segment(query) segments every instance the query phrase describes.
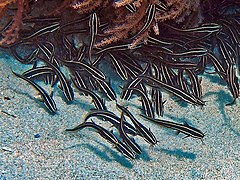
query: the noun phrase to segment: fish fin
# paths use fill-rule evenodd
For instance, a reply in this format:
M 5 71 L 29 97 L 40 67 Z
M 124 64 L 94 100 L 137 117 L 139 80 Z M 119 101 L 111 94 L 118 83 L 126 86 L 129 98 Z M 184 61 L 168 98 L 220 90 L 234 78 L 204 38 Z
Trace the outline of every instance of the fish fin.
M 62 91 L 63 89 L 61 83 L 57 86 L 61 89 Z
M 133 141 L 132 142 L 136 143 L 134 138 L 132 137 L 129 138 Z
M 203 138 L 200 139 L 202 143 L 202 145 L 206 145 L 205 144 L 203 140 Z
M 180 132 L 178 129 L 176 132 L 176 134 L 177 136 Z
M 184 125 L 189 127 L 189 125 L 185 120 Z
M 94 125 L 95 123 L 91 118 L 90 120 Z
M 184 139 L 190 137 L 190 135 L 186 135 L 186 136 L 181 139 Z
M 114 125 L 111 125 L 110 128 L 115 127 Z M 107 121 L 105 119 L 102 120 Z
M 199 79 L 199 83 L 200 85 L 202 81 L 202 77 L 200 77 Z
M 35 61 L 33 64 L 32 70 L 33 68 L 34 70 L 37 66 L 37 62 L 39 61 Z
M 117 144 L 112 144 L 113 149 L 114 148 L 117 148 Z

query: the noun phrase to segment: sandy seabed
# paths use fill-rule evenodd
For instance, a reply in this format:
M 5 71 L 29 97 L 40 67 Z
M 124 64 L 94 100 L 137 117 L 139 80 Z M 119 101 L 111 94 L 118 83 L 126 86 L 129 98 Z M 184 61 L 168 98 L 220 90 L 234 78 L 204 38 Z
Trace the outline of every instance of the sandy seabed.
M 74 103 L 69 104 L 65 102 L 60 90 L 56 87 L 54 97 L 58 110 L 56 115 L 49 114 L 41 103 L 35 98 L 36 92 L 29 84 L 13 75 L 11 69 L 20 74 L 31 67 L 19 63 L 7 54 L 0 52 L 0 167 L 0 180 L 5 179 L 98 179 L 218 179 L 240 179 L 240 122 L 239 118 L 240 106 L 239 99 L 233 106 L 224 106 L 233 100 L 225 84 L 216 75 L 203 76 L 202 84 L 203 88 L 203 99 L 207 102 L 203 108 L 174 101 L 169 95 L 164 94 L 165 104 L 164 119 L 180 123 L 187 122 L 191 125 L 205 132 L 204 144 L 199 140 L 192 138 L 184 138 L 182 134 L 176 135 L 175 131 L 160 127 L 139 117 L 141 104 L 137 97 L 127 101 L 123 101 L 118 98 L 118 102 L 127 106 L 134 116 L 153 132 L 159 142 L 154 147 L 150 147 L 145 141 L 137 137 L 136 141 L 141 147 L 144 152 L 133 161 L 127 159 L 93 130 L 89 128 L 73 133 L 65 132 L 65 129 L 74 127 L 80 123 L 87 112 L 94 107 L 90 97 L 80 95 L 76 91 Z M 106 101 L 107 108 L 120 116 L 120 112 L 116 109 L 115 102 Z M 98 121 L 102 126 L 111 128 L 109 123 Z M 112 81 L 113 86 L 118 88 L 118 80 Z

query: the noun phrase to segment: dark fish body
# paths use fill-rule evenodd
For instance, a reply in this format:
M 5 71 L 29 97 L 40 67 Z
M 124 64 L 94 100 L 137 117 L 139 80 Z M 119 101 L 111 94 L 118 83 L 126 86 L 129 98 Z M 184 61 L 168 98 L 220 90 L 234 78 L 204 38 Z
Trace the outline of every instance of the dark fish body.
M 148 117 L 144 115 L 140 115 L 145 118 L 162 126 L 176 130 L 179 132 L 180 132 L 187 135 L 187 137 L 190 136 L 194 138 L 202 139 L 204 137 L 204 133 L 201 131 L 191 126 L 190 126 L 185 122 L 184 124 L 180 124 L 164 120 L 159 119 L 155 119 Z
M 135 158 L 135 154 L 133 153 L 129 147 L 124 144 L 119 140 L 118 139 L 113 133 L 98 125 L 93 122 L 84 122 L 80 124 L 79 125 L 72 129 L 66 129 L 66 131 L 74 131 L 81 130 L 87 127 L 91 127 L 97 130 L 97 131 L 100 135 L 101 136 L 105 139 L 110 143 L 112 144 L 114 148 L 115 148 L 120 152 L 126 157 L 130 159 L 134 159 Z
M 34 82 L 27 78 L 12 71 L 14 75 L 15 75 L 20 78 L 26 81 L 34 87 L 41 95 L 43 99 L 45 105 L 51 113 L 55 113 L 57 109 L 56 106 L 56 105 L 54 101 L 47 93 L 43 88 Z
M 109 142 L 113 144 L 113 145 L 117 144 L 119 140 L 118 140 L 114 134 L 102 127 L 92 122 L 84 122 L 80 124 L 72 129 L 66 129 L 66 131 L 74 131 L 81 130 L 87 127 L 91 127 L 97 130 L 98 133 L 105 139 Z
M 140 154 L 142 153 L 142 151 L 140 147 L 134 140 L 135 139 L 131 139 L 127 134 L 125 131 L 124 126 L 124 121 L 126 121 L 123 114 L 122 114 L 120 122 L 119 132 L 122 139 L 124 143 L 126 143 L 135 153 Z
M 84 121 L 86 121 L 90 118 L 92 117 L 96 117 L 101 118 L 108 121 L 114 125 L 117 129 L 119 129 L 120 123 L 120 118 L 113 113 L 109 111 L 105 110 L 93 110 L 87 114 L 84 119 Z M 127 132 L 129 134 L 133 135 L 137 135 L 136 130 L 132 125 L 127 122 L 124 122 L 124 128 L 125 132 Z
M 144 140 L 152 145 L 155 145 L 157 142 L 156 138 L 152 132 L 144 126 L 138 121 L 137 120 L 130 112 L 127 108 L 124 107 L 119 105 L 120 104 L 117 104 L 117 108 L 118 108 L 123 111 L 122 112 L 128 116 L 141 136 L 145 139 Z
M 156 79 L 149 76 L 140 76 L 138 77 L 142 77 L 146 82 L 150 86 L 158 89 L 162 87 L 164 89 L 172 93 L 183 100 L 189 103 L 197 105 L 201 105 L 202 107 L 206 103 L 199 98 L 187 92 L 183 91 L 183 90 L 173 86 L 165 83 L 161 81 Z
M 51 67 L 53 71 L 54 71 L 58 78 L 60 82 L 61 87 L 64 95 L 65 95 L 66 98 L 69 102 L 74 100 L 74 93 L 72 88 L 69 82 L 65 76 L 60 70 L 59 68 L 54 65 L 54 64 L 47 60 L 41 58 L 41 60 L 42 60 L 50 67 Z M 39 45 L 39 47 L 43 52 L 45 51 L 41 45 Z

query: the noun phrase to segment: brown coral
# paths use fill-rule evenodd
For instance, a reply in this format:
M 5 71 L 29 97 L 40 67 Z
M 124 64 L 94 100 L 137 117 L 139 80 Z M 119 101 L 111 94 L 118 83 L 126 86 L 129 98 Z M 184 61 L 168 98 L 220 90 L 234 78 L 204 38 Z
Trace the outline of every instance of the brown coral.
M 81 2 L 77 1 L 71 4 L 72 8 L 76 9 L 80 14 L 93 11 L 94 10 L 95 12 L 102 11 L 106 16 L 101 17 L 101 21 L 104 23 L 108 23 L 108 29 L 103 31 L 104 37 L 97 42 L 96 47 L 100 47 L 105 46 L 112 43 L 126 39 L 131 38 L 131 47 L 135 46 L 147 38 L 150 30 L 154 29 L 158 29 L 157 22 L 164 22 L 170 20 L 174 20 L 179 23 L 184 21 L 188 15 L 195 11 L 199 4 L 199 0 L 195 1 L 187 0 L 168 0 L 164 3 L 158 0 L 139 0 L 135 1 L 129 0 L 115 1 L 114 3 L 109 1 L 98 1 L 86 0 Z M 152 18 L 152 20 L 146 29 L 143 30 L 144 26 L 149 22 L 149 18 Z M 148 14 L 150 7 L 155 9 L 149 13 L 152 14 Z M 128 10 L 130 5 L 135 11 Z M 155 32 L 158 34 L 159 30 Z
M 15 2 L 16 0 L 2 0 L 0 3 L 0 11 L 5 12 L 7 7 L 11 4 L 14 3 L 18 4 L 17 5 L 17 10 L 11 24 L 8 28 L 6 28 L 5 32 L 2 33 L 3 38 L 1 39 L 0 44 L 0 45 L 5 44 L 11 44 L 15 42 L 18 37 L 18 35 L 22 22 L 24 7 L 24 0 L 18 0 Z
M 199 4 L 199 0 L 194 1 L 188 0 L 168 0 L 164 3 L 159 0 L 121 0 L 113 2 L 109 0 L 85 0 L 81 1 L 73 0 L 65 0 L 61 3 L 57 3 L 58 5 L 53 10 L 52 15 L 59 15 L 66 9 L 76 11 L 80 14 L 90 14 L 95 11 L 100 18 L 101 24 L 107 24 L 107 29 L 105 29 L 101 32 L 102 36 L 96 42 L 95 47 L 102 47 L 113 43 L 119 41 L 130 38 L 132 48 L 147 38 L 150 30 L 155 29 L 154 33 L 158 34 L 162 32 L 158 30 L 158 22 L 162 23 L 169 20 L 174 20 L 179 23 L 185 21 L 186 17 L 193 12 L 195 12 Z M 12 25 L 2 33 L 3 38 L 0 42 L 0 44 L 11 44 L 17 39 L 19 30 L 21 26 L 23 16 L 24 4 L 28 1 L 20 0 L 3 0 L 0 2 L 0 6 L 3 15 L 8 5 L 15 3 L 17 8 Z M 151 22 L 148 22 L 150 18 Z

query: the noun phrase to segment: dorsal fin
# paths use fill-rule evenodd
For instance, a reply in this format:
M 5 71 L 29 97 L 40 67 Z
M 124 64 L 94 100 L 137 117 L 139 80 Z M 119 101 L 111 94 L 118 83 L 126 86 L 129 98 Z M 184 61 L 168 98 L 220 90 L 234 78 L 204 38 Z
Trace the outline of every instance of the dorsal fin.
M 185 120 L 184 125 L 190 127 L 188 123 L 187 123 Z

